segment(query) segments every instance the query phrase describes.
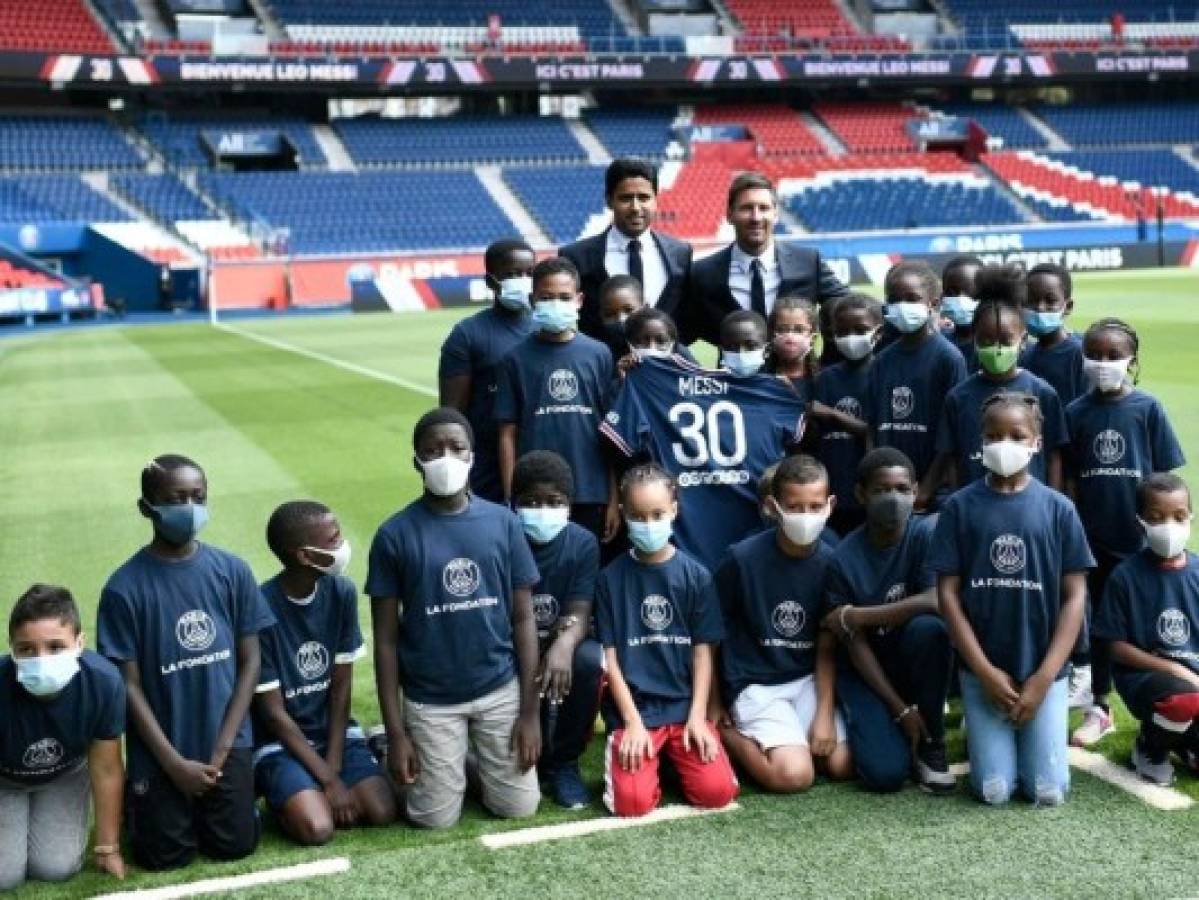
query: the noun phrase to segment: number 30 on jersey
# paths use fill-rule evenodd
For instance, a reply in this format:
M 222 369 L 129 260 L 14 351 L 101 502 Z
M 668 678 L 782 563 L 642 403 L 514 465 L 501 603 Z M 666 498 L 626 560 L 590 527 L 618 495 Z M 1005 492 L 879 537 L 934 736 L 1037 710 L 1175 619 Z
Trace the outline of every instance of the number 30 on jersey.
M 693 402 L 680 402 L 669 410 L 669 420 L 677 427 L 680 440 L 671 444 L 678 465 L 689 467 L 703 467 L 712 462 L 719 466 L 730 467 L 741 465 L 747 456 L 746 432 L 742 412 L 736 404 L 722 399 L 706 409 Z M 723 452 L 721 425 L 725 424 L 725 439 L 731 438 L 731 453 Z

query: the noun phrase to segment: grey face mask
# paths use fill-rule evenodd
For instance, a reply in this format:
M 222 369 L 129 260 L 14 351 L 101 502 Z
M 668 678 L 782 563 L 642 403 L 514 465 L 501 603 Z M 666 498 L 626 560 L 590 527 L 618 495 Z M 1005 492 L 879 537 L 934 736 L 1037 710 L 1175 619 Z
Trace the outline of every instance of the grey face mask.
M 872 495 L 868 500 L 866 506 L 867 517 L 870 522 L 878 526 L 889 529 L 901 527 L 906 523 L 912 513 L 914 502 L 914 495 L 910 493 L 904 494 L 894 492 Z

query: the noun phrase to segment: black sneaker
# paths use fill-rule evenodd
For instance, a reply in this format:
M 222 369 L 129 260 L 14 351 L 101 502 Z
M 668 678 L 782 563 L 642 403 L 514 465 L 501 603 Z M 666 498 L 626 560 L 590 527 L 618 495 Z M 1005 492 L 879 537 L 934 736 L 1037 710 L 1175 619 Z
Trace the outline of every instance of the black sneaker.
M 956 780 L 949 770 L 944 742 L 939 740 L 922 741 L 916 753 L 916 767 L 918 779 L 921 789 L 929 793 L 938 794 L 946 794 L 954 792 L 956 788 Z
M 384 725 L 377 725 L 368 729 L 366 733 L 366 740 L 368 747 L 380 766 L 386 766 L 386 762 L 388 746 L 388 741 Z

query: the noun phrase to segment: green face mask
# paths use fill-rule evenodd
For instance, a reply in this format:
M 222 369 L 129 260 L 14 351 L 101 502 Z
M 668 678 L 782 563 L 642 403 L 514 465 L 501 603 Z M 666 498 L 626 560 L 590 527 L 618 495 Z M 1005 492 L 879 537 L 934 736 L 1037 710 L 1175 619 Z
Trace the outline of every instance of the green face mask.
M 989 345 L 977 347 L 977 355 L 981 368 L 989 374 L 998 375 L 1008 372 L 1016 365 L 1020 350 L 1018 346 Z

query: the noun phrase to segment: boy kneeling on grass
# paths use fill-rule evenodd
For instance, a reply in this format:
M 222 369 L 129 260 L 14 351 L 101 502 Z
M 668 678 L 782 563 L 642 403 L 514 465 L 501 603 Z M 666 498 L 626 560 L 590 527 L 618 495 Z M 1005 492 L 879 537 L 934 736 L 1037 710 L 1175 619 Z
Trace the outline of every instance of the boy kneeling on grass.
M 353 662 L 366 654 L 359 626 L 356 589 L 345 574 L 352 550 L 330 508 L 310 500 L 282 503 L 270 517 L 266 531 L 267 544 L 285 568 L 261 587 L 277 623 L 261 634 L 262 664 L 255 700 L 255 773 L 257 786 L 288 836 L 304 845 L 321 845 L 332 839 L 335 827 L 390 823 L 396 816 L 395 797 L 350 713 Z

